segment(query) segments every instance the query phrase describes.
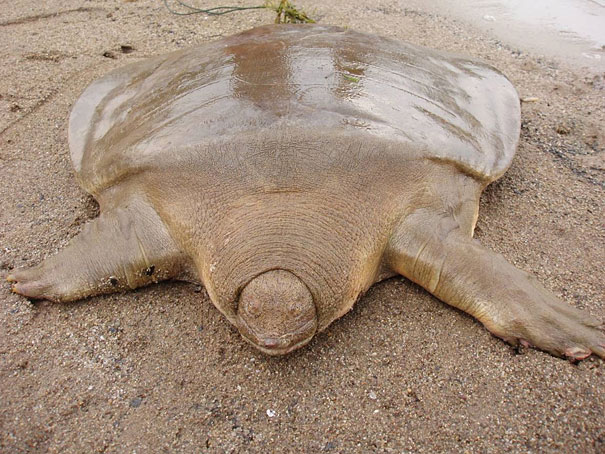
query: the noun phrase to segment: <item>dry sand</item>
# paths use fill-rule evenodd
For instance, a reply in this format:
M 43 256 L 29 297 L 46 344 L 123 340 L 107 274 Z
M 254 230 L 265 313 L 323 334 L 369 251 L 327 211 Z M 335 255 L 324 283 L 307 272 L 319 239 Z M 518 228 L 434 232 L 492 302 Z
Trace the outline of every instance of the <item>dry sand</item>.
M 210 303 L 204 290 L 188 284 L 165 283 L 130 293 L 99 297 L 72 304 L 31 303 L 10 291 L 6 282 L 0 290 L 0 449 L 1 453 L 260 452 L 562 452 L 605 453 L 605 362 L 592 358 L 576 365 L 535 350 L 516 351 L 491 335 L 469 316 L 450 308 L 401 277 L 374 286 L 355 308 L 303 349 L 278 360 L 262 355 L 247 344 Z M 519 151 L 509 172 L 484 193 L 476 237 L 537 277 L 563 299 L 604 319 L 605 220 L 605 83 L 603 75 L 577 69 L 512 48 L 454 20 L 401 6 L 405 3 L 307 0 L 299 2 L 319 21 L 400 38 L 418 44 L 480 57 L 507 73 L 522 97 L 539 97 L 537 102 L 523 104 L 523 127 Z M 201 16 L 177 17 L 166 11 L 159 0 L 121 1 L 54 1 L 14 0 L 0 12 L 0 264 L 2 271 L 33 264 L 62 247 L 96 211 L 96 203 L 76 185 L 66 142 L 66 123 L 71 105 L 87 84 L 110 69 L 151 55 L 188 46 L 273 21 L 271 12 L 259 11 L 206 19 Z M 133 52 L 122 53 L 121 45 L 133 46 Z

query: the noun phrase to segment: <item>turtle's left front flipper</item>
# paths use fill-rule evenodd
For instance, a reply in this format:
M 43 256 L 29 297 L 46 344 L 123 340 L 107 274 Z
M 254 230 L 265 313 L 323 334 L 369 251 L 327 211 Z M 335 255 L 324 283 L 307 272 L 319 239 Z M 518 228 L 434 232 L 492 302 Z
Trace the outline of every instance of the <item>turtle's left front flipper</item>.
M 163 222 L 153 208 L 141 200 L 135 199 L 128 203 L 105 212 L 87 224 L 81 233 L 72 239 L 68 245 L 56 255 L 49 258 L 37 266 L 27 269 L 17 270 L 6 278 L 13 284 L 13 291 L 30 298 L 57 301 L 70 301 L 99 294 L 134 288 L 178 276 L 182 270 L 186 259 L 169 234 Z
M 508 263 L 503 256 L 485 248 L 466 231 L 460 228 L 455 220 L 446 216 L 440 219 L 410 215 L 394 233 L 387 251 L 386 259 L 393 270 L 415 282 L 443 301 L 468 313 L 483 323 L 490 332 L 512 344 L 530 345 L 555 355 L 577 360 L 584 359 L 593 353 L 605 359 L 605 334 L 598 328 L 603 323 L 590 315 L 564 303 L 540 284 L 536 278 Z

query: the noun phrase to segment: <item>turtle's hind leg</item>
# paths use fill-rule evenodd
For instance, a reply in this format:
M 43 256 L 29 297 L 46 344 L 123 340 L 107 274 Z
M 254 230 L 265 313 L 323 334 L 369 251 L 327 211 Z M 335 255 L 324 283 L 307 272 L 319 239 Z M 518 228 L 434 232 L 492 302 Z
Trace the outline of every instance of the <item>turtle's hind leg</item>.
M 6 279 L 13 283 L 12 291 L 34 299 L 46 299 L 57 302 L 75 300 L 99 294 L 134 288 L 162 280 L 178 276 L 187 260 L 169 234 L 163 222 L 151 206 L 141 200 L 135 199 L 128 203 L 105 212 L 85 226 L 82 232 L 78 235 L 60 252 L 32 268 L 17 270 Z

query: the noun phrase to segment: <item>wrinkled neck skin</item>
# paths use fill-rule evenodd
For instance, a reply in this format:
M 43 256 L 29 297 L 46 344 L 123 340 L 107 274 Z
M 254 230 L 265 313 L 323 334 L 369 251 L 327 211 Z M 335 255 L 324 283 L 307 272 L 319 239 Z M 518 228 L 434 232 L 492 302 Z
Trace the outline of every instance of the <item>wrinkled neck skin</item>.
M 317 309 L 318 332 L 348 310 L 361 292 L 365 291 L 374 281 L 374 276 L 379 264 L 386 238 L 379 243 L 365 235 L 374 229 L 372 217 L 365 218 L 364 207 L 347 200 L 344 194 L 311 194 L 307 192 L 271 192 L 249 193 L 241 189 L 232 202 L 220 198 L 216 205 L 223 210 L 210 215 L 208 206 L 196 213 L 215 219 L 197 218 L 195 223 L 201 229 L 185 239 L 187 252 L 192 256 L 200 277 L 215 305 L 233 323 L 237 325 L 237 302 L 246 285 L 258 276 L 273 270 L 282 270 L 298 277 L 308 288 Z M 351 301 L 347 308 L 342 307 L 342 301 Z
M 400 197 L 416 197 L 401 190 L 401 185 L 413 186 L 426 177 L 425 172 L 436 164 L 417 159 L 403 164 L 400 149 L 389 160 L 389 143 L 380 151 L 385 159 L 371 159 L 376 144 L 341 139 L 298 142 L 292 138 L 285 146 L 278 146 L 269 139 L 191 148 L 189 154 L 180 152 L 178 161 L 157 164 L 158 172 L 146 171 L 144 188 L 156 188 L 148 194 L 175 239 L 192 259 L 213 303 L 240 331 L 245 338 L 266 353 L 277 354 L 286 353 L 307 343 L 313 336 L 352 308 L 354 303 L 378 278 L 382 270 L 382 256 L 394 224 L 403 215 L 398 208 L 410 204 Z M 275 316 L 257 322 L 241 316 L 242 297 L 265 291 L 271 286 L 275 287 L 261 301 Z M 284 307 L 297 301 L 305 314 L 296 324 L 286 312 L 276 310 L 280 303 L 274 298 L 282 298 Z M 284 291 L 287 279 L 280 283 L 272 282 L 272 277 L 288 276 L 309 292 L 293 296 Z M 263 284 L 257 279 L 268 276 Z

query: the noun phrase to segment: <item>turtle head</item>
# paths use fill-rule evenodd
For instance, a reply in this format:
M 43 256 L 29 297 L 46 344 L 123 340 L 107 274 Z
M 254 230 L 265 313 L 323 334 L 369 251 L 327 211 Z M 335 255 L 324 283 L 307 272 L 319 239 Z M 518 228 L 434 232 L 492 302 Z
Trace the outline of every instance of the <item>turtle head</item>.
M 317 314 L 312 294 L 304 283 L 296 276 L 289 271 L 281 270 L 271 270 L 259 275 L 251 280 L 242 290 L 239 298 L 237 312 L 238 329 L 244 338 L 265 353 L 272 355 L 285 354 L 304 345 L 311 340 L 317 329 Z

